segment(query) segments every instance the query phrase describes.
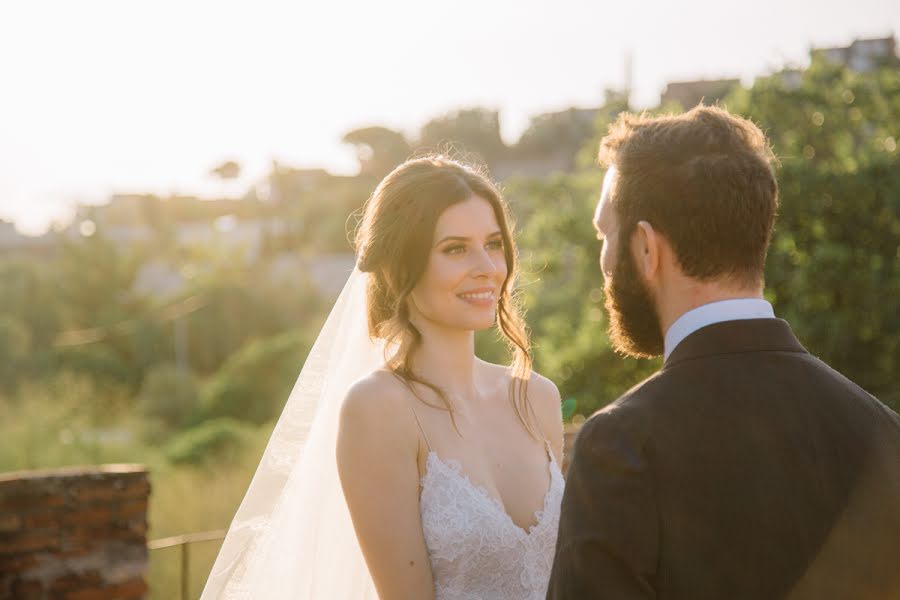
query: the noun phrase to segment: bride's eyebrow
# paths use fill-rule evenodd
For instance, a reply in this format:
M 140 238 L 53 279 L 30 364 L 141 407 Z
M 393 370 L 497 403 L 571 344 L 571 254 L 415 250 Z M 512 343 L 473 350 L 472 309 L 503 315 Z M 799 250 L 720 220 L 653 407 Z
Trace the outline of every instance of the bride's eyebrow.
M 471 237 L 462 236 L 447 236 L 435 243 L 433 247 L 436 247 L 441 244 L 448 241 L 467 242 L 471 240 Z M 495 231 L 487 236 L 487 239 L 491 239 L 497 237 L 502 237 L 502 233 L 499 231 Z
M 435 247 L 445 242 L 450 241 L 467 242 L 471 239 L 469 237 L 459 236 L 446 236 L 434 244 L 434 248 Z

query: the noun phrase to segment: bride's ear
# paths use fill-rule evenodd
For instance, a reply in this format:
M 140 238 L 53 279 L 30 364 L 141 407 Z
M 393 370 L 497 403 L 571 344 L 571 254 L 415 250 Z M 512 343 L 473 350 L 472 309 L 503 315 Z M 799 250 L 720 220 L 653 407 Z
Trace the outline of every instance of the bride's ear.
M 631 249 L 635 264 L 638 271 L 647 282 L 652 281 L 658 274 L 660 263 L 661 240 L 660 235 L 648 221 L 639 221 L 632 238 Z

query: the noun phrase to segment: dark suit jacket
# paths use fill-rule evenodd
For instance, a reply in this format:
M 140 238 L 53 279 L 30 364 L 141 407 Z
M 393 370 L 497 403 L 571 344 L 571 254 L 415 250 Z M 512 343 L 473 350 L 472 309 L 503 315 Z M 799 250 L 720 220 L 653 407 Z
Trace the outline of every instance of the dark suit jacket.
M 590 418 L 577 438 L 563 502 L 558 543 L 547 598 L 552 600 L 627 599 L 704 600 L 830 599 L 879 600 L 900 598 L 900 417 L 856 385 L 805 351 L 782 319 L 755 319 L 720 323 L 704 327 L 681 341 L 660 371 Z

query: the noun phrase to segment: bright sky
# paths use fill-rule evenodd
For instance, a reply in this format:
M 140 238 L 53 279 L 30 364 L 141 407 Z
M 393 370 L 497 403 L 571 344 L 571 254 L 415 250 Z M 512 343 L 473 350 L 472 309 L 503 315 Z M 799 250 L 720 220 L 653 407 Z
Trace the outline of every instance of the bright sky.
M 382 124 L 413 133 L 428 119 L 458 107 L 480 105 L 501 109 L 504 137 L 514 142 L 532 114 L 574 106 L 599 106 L 605 87 L 623 85 L 626 50 L 633 52 L 633 98 L 638 106 L 654 105 L 667 80 L 737 76 L 746 81 L 787 64 L 806 65 L 809 46 L 847 45 L 855 38 L 900 34 L 900 12 L 896 0 L 764 0 L 733 2 L 702 0 L 623 2 L 575 0 L 381 0 L 213 0 L 3 0 L 0 13 L 0 218 L 15 220 L 21 232 L 42 232 L 53 219 L 64 219 L 75 203 L 100 203 L 112 192 L 213 193 L 221 190 L 207 173 L 222 160 L 235 159 L 245 168 L 237 189 L 246 189 L 266 173 L 273 159 L 292 166 L 320 166 L 351 174 L 356 166 L 352 149 L 339 143 L 342 133 L 361 125 Z

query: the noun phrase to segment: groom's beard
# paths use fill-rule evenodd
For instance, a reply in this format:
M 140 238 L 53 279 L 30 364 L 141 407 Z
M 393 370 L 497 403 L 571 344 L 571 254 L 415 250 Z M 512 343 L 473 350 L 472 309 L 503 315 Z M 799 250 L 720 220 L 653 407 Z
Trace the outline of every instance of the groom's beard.
M 644 358 L 651 358 L 664 353 L 664 339 L 660 329 L 659 320 L 651 294 L 641 280 L 631 255 L 626 248 L 622 248 L 614 271 L 611 277 L 607 277 L 604 285 L 605 305 L 609 315 L 608 333 L 613 349 L 626 355 Z

